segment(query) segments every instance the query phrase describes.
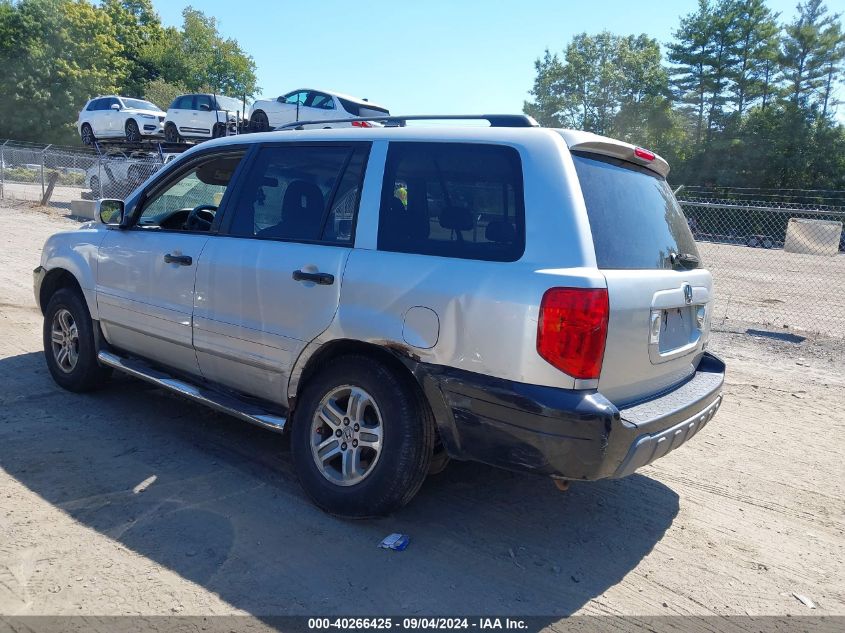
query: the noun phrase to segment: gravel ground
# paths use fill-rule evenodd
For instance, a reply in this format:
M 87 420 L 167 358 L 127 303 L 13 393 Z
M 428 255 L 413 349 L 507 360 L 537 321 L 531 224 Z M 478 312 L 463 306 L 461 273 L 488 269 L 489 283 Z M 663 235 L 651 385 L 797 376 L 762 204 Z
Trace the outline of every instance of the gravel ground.
M 710 346 L 729 363 L 725 402 L 716 418 L 692 442 L 626 480 L 576 484 L 560 494 L 548 480 L 458 462 L 428 481 L 411 505 L 388 519 L 348 522 L 329 517 L 310 505 L 294 478 L 286 440 L 123 377 L 93 395 L 63 393 L 50 379 L 41 355 L 40 316 L 32 299 L 31 276 L 46 236 L 78 224 L 55 214 L 19 206 L 0 210 L 0 615 L 379 614 L 534 614 L 551 626 L 565 615 L 845 615 L 845 432 L 845 342 L 838 338 L 751 334 L 733 322 L 731 331 L 715 333 Z M 377 549 L 381 537 L 396 531 L 411 535 L 411 546 L 402 553 Z M 755 629 L 752 620 L 735 623 L 739 629 Z M 812 611 L 796 595 L 813 602 Z

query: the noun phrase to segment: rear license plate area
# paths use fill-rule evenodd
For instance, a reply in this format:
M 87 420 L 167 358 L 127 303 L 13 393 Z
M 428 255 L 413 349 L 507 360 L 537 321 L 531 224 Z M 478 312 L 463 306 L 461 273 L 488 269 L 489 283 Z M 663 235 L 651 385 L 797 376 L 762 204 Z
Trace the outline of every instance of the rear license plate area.
M 662 354 L 687 346 L 693 341 L 693 314 L 690 306 L 663 309 L 659 310 L 660 326 L 660 331 L 658 343 L 658 350 Z

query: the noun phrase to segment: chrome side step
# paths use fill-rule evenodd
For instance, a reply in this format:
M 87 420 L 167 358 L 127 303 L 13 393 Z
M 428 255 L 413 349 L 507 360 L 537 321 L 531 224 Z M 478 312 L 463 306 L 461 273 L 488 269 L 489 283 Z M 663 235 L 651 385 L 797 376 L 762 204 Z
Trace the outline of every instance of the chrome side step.
M 100 363 L 180 395 L 224 413 L 277 432 L 283 432 L 287 418 L 270 413 L 259 407 L 239 400 L 231 396 L 204 388 L 171 376 L 153 368 L 140 360 L 123 358 L 111 352 L 102 350 L 97 354 Z

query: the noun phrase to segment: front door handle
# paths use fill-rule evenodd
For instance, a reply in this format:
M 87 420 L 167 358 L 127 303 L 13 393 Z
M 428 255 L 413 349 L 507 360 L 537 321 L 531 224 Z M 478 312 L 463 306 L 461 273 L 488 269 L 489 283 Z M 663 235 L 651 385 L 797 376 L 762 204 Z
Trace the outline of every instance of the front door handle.
M 167 263 L 174 263 L 185 266 L 190 266 L 192 263 L 192 257 L 185 255 L 173 255 L 169 253 L 164 255 L 164 261 Z
M 299 270 L 295 270 L 292 274 L 292 278 L 297 281 L 308 281 L 313 282 L 319 285 L 332 285 L 334 282 L 334 278 L 333 274 L 317 272 L 312 273 Z

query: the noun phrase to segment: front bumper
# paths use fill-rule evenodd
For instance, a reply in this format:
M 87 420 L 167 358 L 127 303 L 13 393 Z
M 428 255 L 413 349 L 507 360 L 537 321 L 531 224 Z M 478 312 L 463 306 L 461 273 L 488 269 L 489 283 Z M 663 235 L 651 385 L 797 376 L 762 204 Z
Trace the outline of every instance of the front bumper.
M 514 382 L 441 366 L 420 363 L 412 367 L 432 407 L 445 448 L 452 457 L 481 462 L 513 470 L 524 470 L 560 478 L 589 480 L 624 477 L 680 446 L 707 424 L 721 404 L 725 364 L 710 353 L 704 355 L 695 373 L 685 382 L 662 394 L 635 405 L 618 408 L 596 390 L 569 390 Z
M 163 121 L 156 121 L 145 119 L 140 120 L 141 125 L 139 126 L 141 134 L 145 136 L 163 136 L 164 132 L 164 125 Z

